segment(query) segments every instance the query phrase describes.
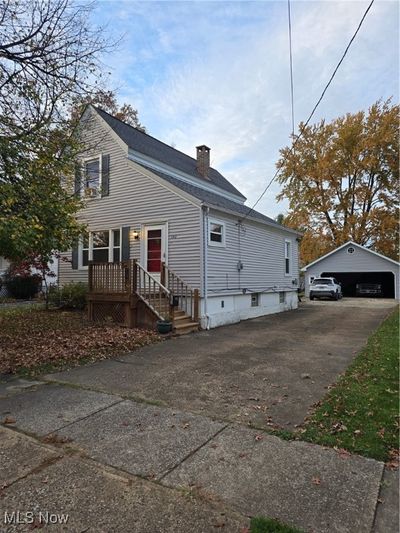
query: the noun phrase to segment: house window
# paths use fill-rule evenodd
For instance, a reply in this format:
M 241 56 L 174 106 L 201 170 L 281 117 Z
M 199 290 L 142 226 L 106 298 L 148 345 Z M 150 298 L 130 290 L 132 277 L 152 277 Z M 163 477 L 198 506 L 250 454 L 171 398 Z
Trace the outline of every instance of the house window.
M 222 222 L 210 220 L 209 225 L 209 245 L 214 246 L 225 246 L 225 226 Z
M 291 241 L 287 240 L 285 240 L 285 275 L 290 275 L 291 271 Z
M 111 230 L 107 230 L 91 232 L 82 241 L 80 249 L 80 264 L 81 268 L 86 268 L 90 261 L 103 263 L 104 262 L 119 262 L 121 259 L 121 229 L 115 229 Z
M 122 230 L 118 229 L 116 230 L 112 230 L 112 246 L 113 258 L 113 262 L 119 262 L 121 259 L 121 231 Z
M 259 306 L 259 293 L 253 293 L 251 296 L 251 307 L 255 307 Z
M 89 262 L 89 235 L 87 235 L 83 240 L 81 246 L 81 266 L 83 267 L 87 267 Z
M 286 299 L 285 295 L 287 294 L 283 291 L 281 292 L 279 292 L 279 303 L 285 303 Z
M 92 233 L 92 260 L 95 262 L 109 262 L 110 231 L 100 231 Z
M 83 171 L 84 175 L 84 182 L 85 192 L 86 196 L 94 196 L 100 190 L 101 182 L 101 167 L 100 156 L 95 158 L 89 159 L 84 162 L 84 167 Z

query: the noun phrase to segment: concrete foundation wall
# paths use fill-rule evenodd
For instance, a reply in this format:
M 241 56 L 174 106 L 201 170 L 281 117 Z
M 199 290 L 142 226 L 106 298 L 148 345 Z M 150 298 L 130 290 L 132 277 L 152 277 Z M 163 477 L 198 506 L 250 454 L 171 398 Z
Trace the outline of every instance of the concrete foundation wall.
M 244 294 L 240 293 L 231 295 L 209 296 L 207 300 L 207 314 L 205 308 L 205 300 L 201 298 L 201 325 L 202 329 L 214 328 L 219 326 L 236 323 L 244 320 L 298 308 L 298 300 L 297 291 L 285 291 L 285 301 L 280 304 L 280 296 L 278 292 L 259 293 L 259 305 L 251 307 L 251 293 Z

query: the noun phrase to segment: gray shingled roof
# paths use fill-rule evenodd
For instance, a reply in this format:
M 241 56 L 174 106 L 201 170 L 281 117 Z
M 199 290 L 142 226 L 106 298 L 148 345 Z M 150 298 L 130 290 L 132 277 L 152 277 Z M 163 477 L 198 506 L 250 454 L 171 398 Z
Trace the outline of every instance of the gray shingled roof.
M 251 218 L 288 231 L 298 233 L 291 229 L 281 225 L 274 220 L 254 210 L 249 213 L 249 207 L 234 201 L 230 200 L 225 197 L 211 191 L 206 190 L 189 183 L 188 183 L 157 170 L 151 168 L 145 165 L 141 164 L 139 165 L 148 170 L 187 193 L 202 201 L 206 205 L 210 207 L 219 208 L 226 211 L 229 211 L 241 218 L 247 215 Z
M 95 109 L 120 138 L 133 150 L 196 178 L 204 179 L 197 171 L 196 160 L 156 139 L 119 120 L 101 109 L 96 107 Z M 141 166 L 201 201 L 207 206 L 231 212 L 241 218 L 245 216 L 290 232 L 299 233 L 292 229 L 281 225 L 274 220 L 254 210 L 249 213 L 249 207 L 229 199 L 222 195 L 224 190 L 245 199 L 239 191 L 215 169 L 210 168 L 209 176 L 211 183 L 222 189 L 221 194 L 200 188 L 194 184 L 188 183 L 140 163 Z
M 123 141 L 132 149 L 151 158 L 199 179 L 204 179 L 197 171 L 196 160 L 147 134 L 121 121 L 99 108 L 95 107 L 96 111 Z M 210 168 L 208 176 L 211 182 L 218 187 L 226 191 L 239 196 L 245 198 L 234 186 L 215 169 Z

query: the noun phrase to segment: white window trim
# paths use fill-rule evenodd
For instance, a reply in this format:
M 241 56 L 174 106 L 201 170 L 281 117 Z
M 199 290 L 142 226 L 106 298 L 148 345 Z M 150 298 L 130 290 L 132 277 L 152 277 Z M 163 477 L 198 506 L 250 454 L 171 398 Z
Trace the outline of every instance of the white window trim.
M 122 227 L 115 227 L 109 230 L 105 229 L 101 229 L 93 230 L 89 232 L 89 239 L 88 258 L 88 262 L 93 261 L 93 233 L 104 231 L 109 231 L 109 245 L 108 262 L 113 264 L 114 238 L 114 231 L 119 229 L 120 235 L 120 247 L 119 245 L 120 253 L 120 260 L 121 262 L 122 250 Z M 78 248 L 78 270 L 87 270 L 89 265 L 83 265 L 83 243 L 81 239 Z
M 226 239 L 226 226 L 225 222 L 222 221 L 217 219 L 211 218 L 208 221 L 208 245 L 214 247 L 225 247 Z M 211 241 L 210 235 L 211 233 L 211 224 L 217 224 L 221 226 L 222 230 L 222 240 L 221 242 Z
M 292 245 L 292 241 L 289 239 L 285 239 L 284 246 L 284 273 L 285 277 L 291 277 L 292 275 L 292 266 L 293 258 Z M 286 269 L 286 259 L 289 259 L 289 271 L 287 274 Z M 289 256 L 287 257 L 286 253 L 287 249 L 287 245 L 289 242 Z
M 81 197 L 90 200 L 98 199 L 101 195 L 102 185 L 102 153 L 95 155 L 86 157 L 81 160 L 81 168 L 82 184 L 80 194 Z M 99 159 L 99 184 L 96 197 L 88 197 L 85 195 L 86 185 L 86 163 L 94 160 Z

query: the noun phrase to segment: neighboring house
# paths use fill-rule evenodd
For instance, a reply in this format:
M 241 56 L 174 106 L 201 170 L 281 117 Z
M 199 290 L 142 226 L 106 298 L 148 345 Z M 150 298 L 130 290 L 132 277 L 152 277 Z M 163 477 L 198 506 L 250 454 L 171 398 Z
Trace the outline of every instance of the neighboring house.
M 54 255 L 49 265 L 49 267 L 53 275 L 46 275 L 46 281 L 48 285 L 57 283 L 58 262 L 58 258 Z M 0 280 L 3 278 L 10 264 L 8 260 L 3 257 L 0 257 Z M 0 296 L 7 296 L 7 290 L 3 284 L 0 288 Z M 31 268 L 32 275 L 33 274 L 37 273 L 41 274 L 36 268 Z M 43 289 L 45 288 L 45 284 L 43 281 Z
M 352 241 L 348 242 L 306 266 L 301 270 L 305 272 L 305 295 L 309 296 L 310 285 L 315 277 L 334 277 L 341 283 L 344 296 L 356 296 L 362 293 L 373 296 L 375 290 L 376 296 L 399 299 L 400 267 L 399 263 L 374 251 L 364 247 Z M 380 286 L 380 290 L 376 291 L 376 286 Z
M 88 262 L 116 262 L 121 260 L 136 259 L 157 281 L 161 281 L 163 262 L 192 288 L 198 289 L 200 294 L 200 321 L 203 328 L 213 327 L 271 313 L 297 308 L 298 266 L 298 244 L 300 233 L 285 227 L 244 205 L 246 198 L 216 170 L 210 167 L 210 148 L 198 145 L 195 159 L 124 123 L 99 109 L 89 106 L 81 119 L 81 127 L 88 150 L 75 181 L 75 193 L 87 197 L 86 205 L 78 217 L 86 222 L 90 231 L 89 238 L 65 256 L 71 261 L 59 261 L 59 283 L 64 284 L 71 281 L 88 281 Z

